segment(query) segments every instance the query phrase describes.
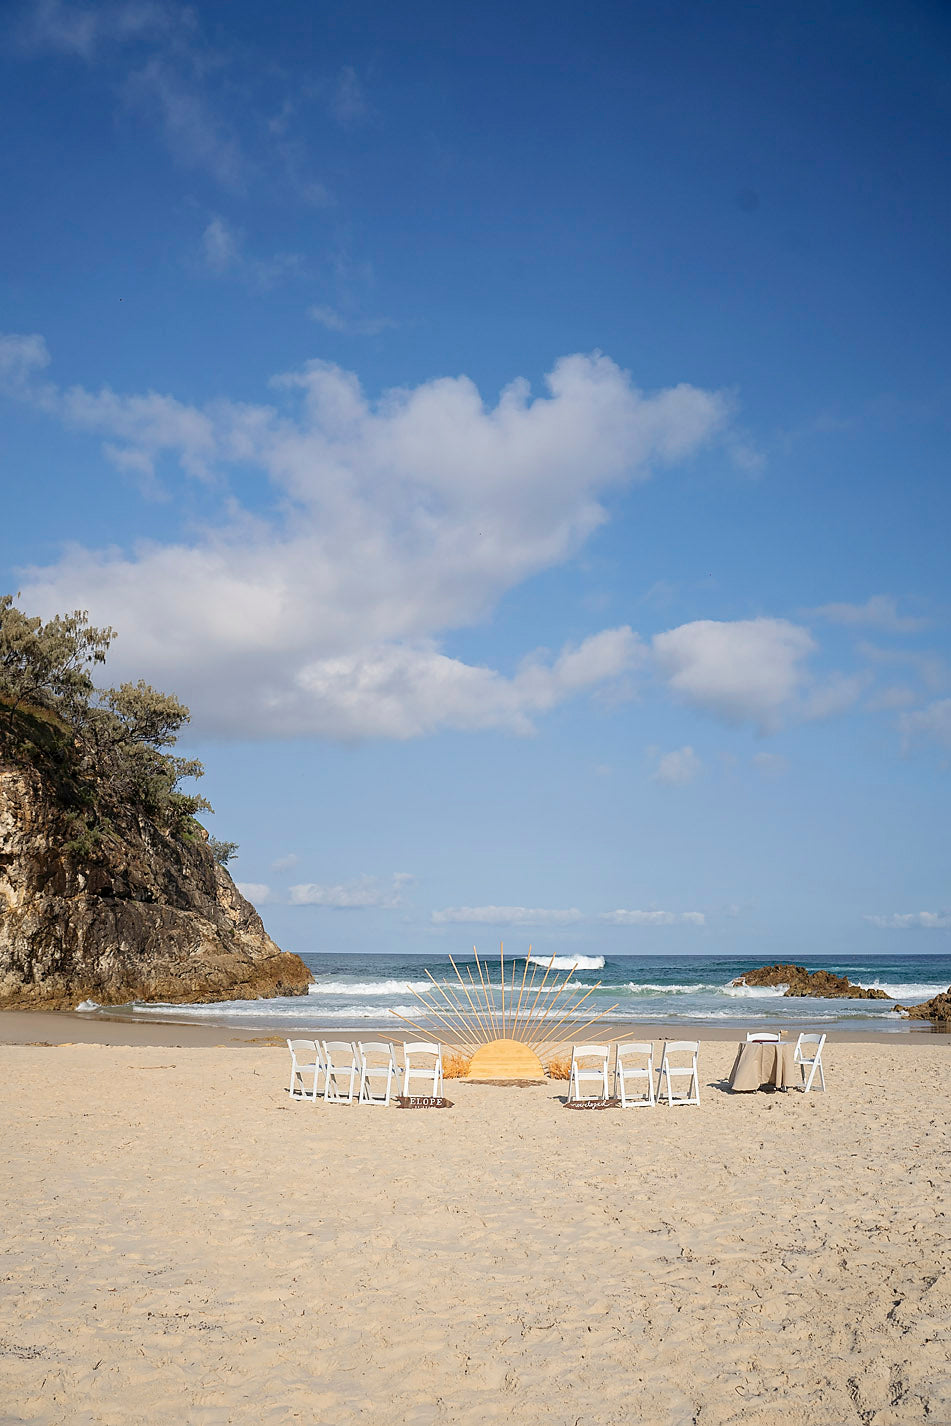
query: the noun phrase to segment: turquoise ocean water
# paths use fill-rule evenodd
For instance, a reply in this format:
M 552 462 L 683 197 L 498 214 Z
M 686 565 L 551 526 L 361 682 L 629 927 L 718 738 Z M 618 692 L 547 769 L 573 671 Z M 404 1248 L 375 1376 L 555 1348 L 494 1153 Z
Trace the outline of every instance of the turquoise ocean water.
M 626 1023 L 721 1027 L 781 1027 L 904 1033 L 911 1023 L 893 1012 L 888 1002 L 784 998 L 779 990 L 751 990 L 730 986 L 735 977 L 765 961 L 761 957 L 557 956 L 550 974 L 549 987 L 574 964 L 573 982 L 581 995 L 591 990 L 579 1021 L 594 1011 L 616 1006 L 610 1018 Z M 456 981 L 448 956 L 436 954 L 411 956 L 310 954 L 303 957 L 316 977 L 308 996 L 261 1001 L 226 1001 L 211 1005 L 173 1006 L 135 1004 L 125 1009 L 136 1017 L 249 1028 L 278 1033 L 323 1029 L 384 1030 L 398 1036 L 407 1029 L 392 1011 L 417 1020 L 421 1008 L 414 994 L 430 987 L 427 971 L 438 981 Z M 951 954 L 896 956 L 802 956 L 798 961 L 809 969 L 828 969 L 847 976 L 852 982 L 879 988 L 904 1003 L 917 1003 L 951 987 Z M 499 958 L 482 960 L 499 994 Z M 537 953 L 536 990 L 550 957 Z M 471 953 L 454 957 L 460 968 L 474 967 Z M 517 989 L 524 969 L 524 957 L 514 957 Z M 513 963 L 507 958 L 507 982 Z

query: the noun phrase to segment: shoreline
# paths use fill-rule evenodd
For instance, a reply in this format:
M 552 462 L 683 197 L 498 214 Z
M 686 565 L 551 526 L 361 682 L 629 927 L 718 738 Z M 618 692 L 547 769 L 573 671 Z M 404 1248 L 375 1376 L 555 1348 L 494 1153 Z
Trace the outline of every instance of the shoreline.
M 364 1023 L 349 1027 L 339 1024 L 271 1027 L 220 1025 L 174 1021 L 37 1009 L 0 1011 L 0 1044 L 59 1046 L 70 1044 L 187 1048 L 238 1047 L 283 1044 L 287 1038 L 360 1040 L 380 1037 L 399 1042 L 413 1036 L 408 1029 Z M 598 1035 L 605 1040 L 653 1040 L 690 1039 L 713 1042 L 742 1040 L 749 1029 L 762 1028 L 753 1015 L 729 1024 L 669 1022 L 665 1023 L 605 1022 Z M 939 1028 L 937 1023 L 897 1019 L 894 1028 L 841 1030 L 818 1026 L 838 1043 L 909 1044 L 938 1043 L 945 1036 L 951 1044 L 951 1026 Z M 799 1029 L 814 1029 L 805 1023 L 795 1031 L 786 1029 L 786 1040 L 792 1040 Z M 570 1034 L 563 1043 L 571 1044 Z

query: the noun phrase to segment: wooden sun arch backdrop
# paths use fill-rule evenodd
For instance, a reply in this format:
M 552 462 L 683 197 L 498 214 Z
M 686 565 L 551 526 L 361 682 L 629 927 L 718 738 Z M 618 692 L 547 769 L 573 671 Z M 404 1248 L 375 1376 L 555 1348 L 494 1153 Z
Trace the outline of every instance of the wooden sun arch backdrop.
M 440 1040 L 469 1060 L 468 1080 L 544 1079 L 546 1065 L 560 1048 L 581 1042 L 578 1037 L 616 1009 L 617 1003 L 575 1024 L 576 1014 L 602 982 L 598 982 L 579 996 L 573 983 L 574 969 L 550 979 L 556 955 L 551 957 L 539 982 L 537 977 L 544 963 L 532 957 L 531 945 L 519 979 L 515 957 L 506 967 L 503 944 L 499 946 L 500 984 L 492 985 L 488 962 L 480 959 L 473 946 L 477 980 L 469 963 L 465 963 L 466 978 L 450 955 L 456 981 L 437 982 L 428 970 L 424 971 L 432 985 L 423 992 L 407 987 L 423 1005 L 423 1022 L 414 1022 L 396 1011 L 390 1012 L 428 1038 Z

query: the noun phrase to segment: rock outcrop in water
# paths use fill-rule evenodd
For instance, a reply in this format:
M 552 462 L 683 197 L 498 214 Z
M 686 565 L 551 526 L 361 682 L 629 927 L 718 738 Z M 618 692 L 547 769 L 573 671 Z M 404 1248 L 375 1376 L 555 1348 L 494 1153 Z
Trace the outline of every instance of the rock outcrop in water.
M 0 752 L 0 1009 L 67 1009 L 87 999 L 114 1005 L 132 1000 L 179 1002 L 305 994 L 312 977 L 298 956 L 281 951 L 266 933 L 260 918 L 209 849 L 200 830 L 192 841 L 167 834 L 141 813 L 130 812 L 94 850 L 79 859 L 67 849 L 72 828 L 54 791 L 38 770 L 4 762 Z
M 896 1005 L 895 1009 L 913 1019 L 925 1019 L 937 1022 L 951 1022 L 951 987 L 946 991 L 925 1002 L 912 1006 Z
M 762 987 L 786 986 L 785 997 L 809 997 L 890 1000 L 889 996 L 881 990 L 854 985 L 846 978 L 824 970 L 810 972 L 804 967 L 791 964 L 774 964 L 745 973 L 731 982 L 735 986 Z

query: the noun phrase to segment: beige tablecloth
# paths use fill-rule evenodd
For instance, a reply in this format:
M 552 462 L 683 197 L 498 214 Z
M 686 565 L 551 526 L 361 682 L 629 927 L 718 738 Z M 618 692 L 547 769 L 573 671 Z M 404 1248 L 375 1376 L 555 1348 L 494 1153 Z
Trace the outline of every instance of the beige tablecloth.
M 795 1060 L 795 1045 L 776 1042 L 747 1042 L 739 1044 L 736 1058 L 728 1081 L 733 1090 L 743 1092 L 757 1090 L 766 1085 L 783 1088 L 801 1084 L 801 1071 Z

